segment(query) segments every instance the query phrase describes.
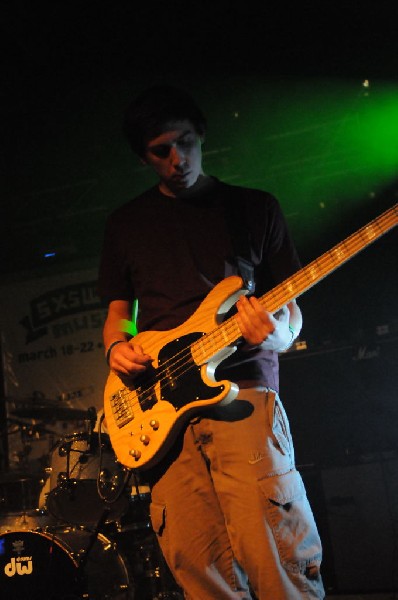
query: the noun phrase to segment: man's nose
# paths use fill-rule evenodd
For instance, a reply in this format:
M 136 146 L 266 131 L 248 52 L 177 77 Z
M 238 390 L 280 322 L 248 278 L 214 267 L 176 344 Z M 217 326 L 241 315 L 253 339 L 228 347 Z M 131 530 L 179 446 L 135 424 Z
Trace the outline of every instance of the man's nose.
M 176 146 L 172 145 L 170 152 L 170 156 L 171 162 L 173 166 L 177 166 L 183 164 L 185 161 L 185 155 L 183 151 Z

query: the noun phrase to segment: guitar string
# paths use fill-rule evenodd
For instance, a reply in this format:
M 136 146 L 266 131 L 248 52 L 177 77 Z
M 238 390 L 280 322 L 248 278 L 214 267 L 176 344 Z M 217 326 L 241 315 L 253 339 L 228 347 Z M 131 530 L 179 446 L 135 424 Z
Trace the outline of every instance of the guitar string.
M 226 346 L 224 335 L 220 332 L 225 331 L 228 336 L 234 335 L 240 330 L 233 316 L 224 323 L 195 342 L 183 348 L 175 355 L 163 363 L 156 380 L 165 390 L 192 368 L 201 368 L 193 360 L 191 350 L 198 346 L 207 347 L 207 353 L 211 349 L 208 360 Z M 338 262 L 336 268 L 372 242 L 377 239 L 393 225 L 392 220 L 390 226 L 386 223 L 384 228 L 380 227 L 380 221 L 387 219 L 388 213 L 392 213 L 394 209 L 390 209 L 389 211 L 348 238 L 296 273 L 291 279 L 295 279 L 300 291 L 297 296 L 314 283 L 313 278 L 308 285 L 307 270 L 315 268 L 322 274 L 316 278 L 318 282 L 326 274 L 330 272 L 329 264 L 335 266 L 337 261 L 332 255 L 343 246 L 354 246 L 349 249 L 349 256 Z M 283 281 L 278 287 L 261 297 L 260 301 L 267 297 L 271 297 L 275 305 L 269 307 L 271 311 L 276 310 L 284 299 L 285 295 L 284 289 L 286 286 Z M 137 405 L 144 406 L 147 401 L 152 402 L 154 383 L 147 388 L 142 389 L 138 388 L 126 396 L 132 395 L 136 392 L 140 394 L 141 399 L 131 405 L 132 410 Z M 374 234 L 371 239 L 367 236 L 364 244 L 356 244 L 362 234 L 375 225 L 381 229 L 381 233 Z M 187 360 L 181 364 L 177 364 L 183 360 Z M 177 372 L 186 367 L 181 373 Z M 231 339 L 230 343 L 236 340 Z

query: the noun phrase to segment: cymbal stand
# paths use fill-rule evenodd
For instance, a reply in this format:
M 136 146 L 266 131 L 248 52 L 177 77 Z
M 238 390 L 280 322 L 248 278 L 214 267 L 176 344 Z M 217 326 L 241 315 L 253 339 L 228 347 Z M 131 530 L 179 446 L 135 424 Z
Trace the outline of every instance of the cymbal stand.
M 78 560 L 78 570 L 83 571 L 85 567 L 90 553 L 101 531 L 105 524 L 110 511 L 110 507 L 105 507 L 103 513 L 101 516 L 93 530 L 89 538 L 88 544 L 86 548 L 79 551 L 77 558 Z
M 155 533 L 154 535 L 155 555 L 157 567 L 157 577 L 153 578 L 152 593 L 153 593 L 152 600 L 183 600 L 184 597 L 182 592 L 177 589 L 171 589 L 176 586 L 174 580 L 170 574 L 161 550 L 156 538 Z M 150 562 L 153 557 L 152 555 L 149 558 Z

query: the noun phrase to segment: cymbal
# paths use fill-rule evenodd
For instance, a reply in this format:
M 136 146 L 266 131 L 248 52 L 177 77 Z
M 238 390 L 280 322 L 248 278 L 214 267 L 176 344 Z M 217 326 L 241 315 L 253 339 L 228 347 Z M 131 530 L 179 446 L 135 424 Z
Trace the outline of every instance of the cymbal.
M 33 406 L 27 406 L 11 411 L 12 416 L 31 419 L 38 419 L 44 421 L 57 421 L 80 420 L 89 420 L 89 412 L 86 410 L 76 409 L 60 406 L 53 406 L 39 405 L 40 404 Z
M 42 397 L 34 396 L 32 397 L 26 397 L 22 398 L 18 397 L 4 397 L 4 401 L 11 404 L 27 406 L 37 405 L 44 406 L 55 406 L 59 404 L 59 400 L 50 399 Z
M 47 435 L 45 434 L 57 435 L 58 433 L 57 431 L 48 428 L 40 422 L 34 422 L 39 420 L 14 416 L 6 417 L 6 421 L 11 424 L 18 426 L 18 431 L 23 431 L 21 430 L 27 429 L 31 430 L 35 433 L 42 434 Z
M 6 471 L 0 472 L 0 484 L 9 482 L 28 481 L 36 480 L 37 476 L 32 474 L 25 470 L 10 470 Z

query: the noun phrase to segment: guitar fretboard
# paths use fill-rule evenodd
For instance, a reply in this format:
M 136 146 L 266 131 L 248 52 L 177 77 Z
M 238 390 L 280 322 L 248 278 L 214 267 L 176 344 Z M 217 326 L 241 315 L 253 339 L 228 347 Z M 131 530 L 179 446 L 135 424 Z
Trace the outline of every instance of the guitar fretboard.
M 358 253 L 397 225 L 398 219 L 398 204 L 393 206 L 378 217 L 312 262 L 259 298 L 260 303 L 268 312 L 275 313 L 282 307 L 301 295 Z M 215 355 L 226 347 L 234 344 L 241 336 L 240 330 L 234 317 L 231 317 L 226 321 L 194 343 L 191 348 L 196 364 L 205 364 Z

